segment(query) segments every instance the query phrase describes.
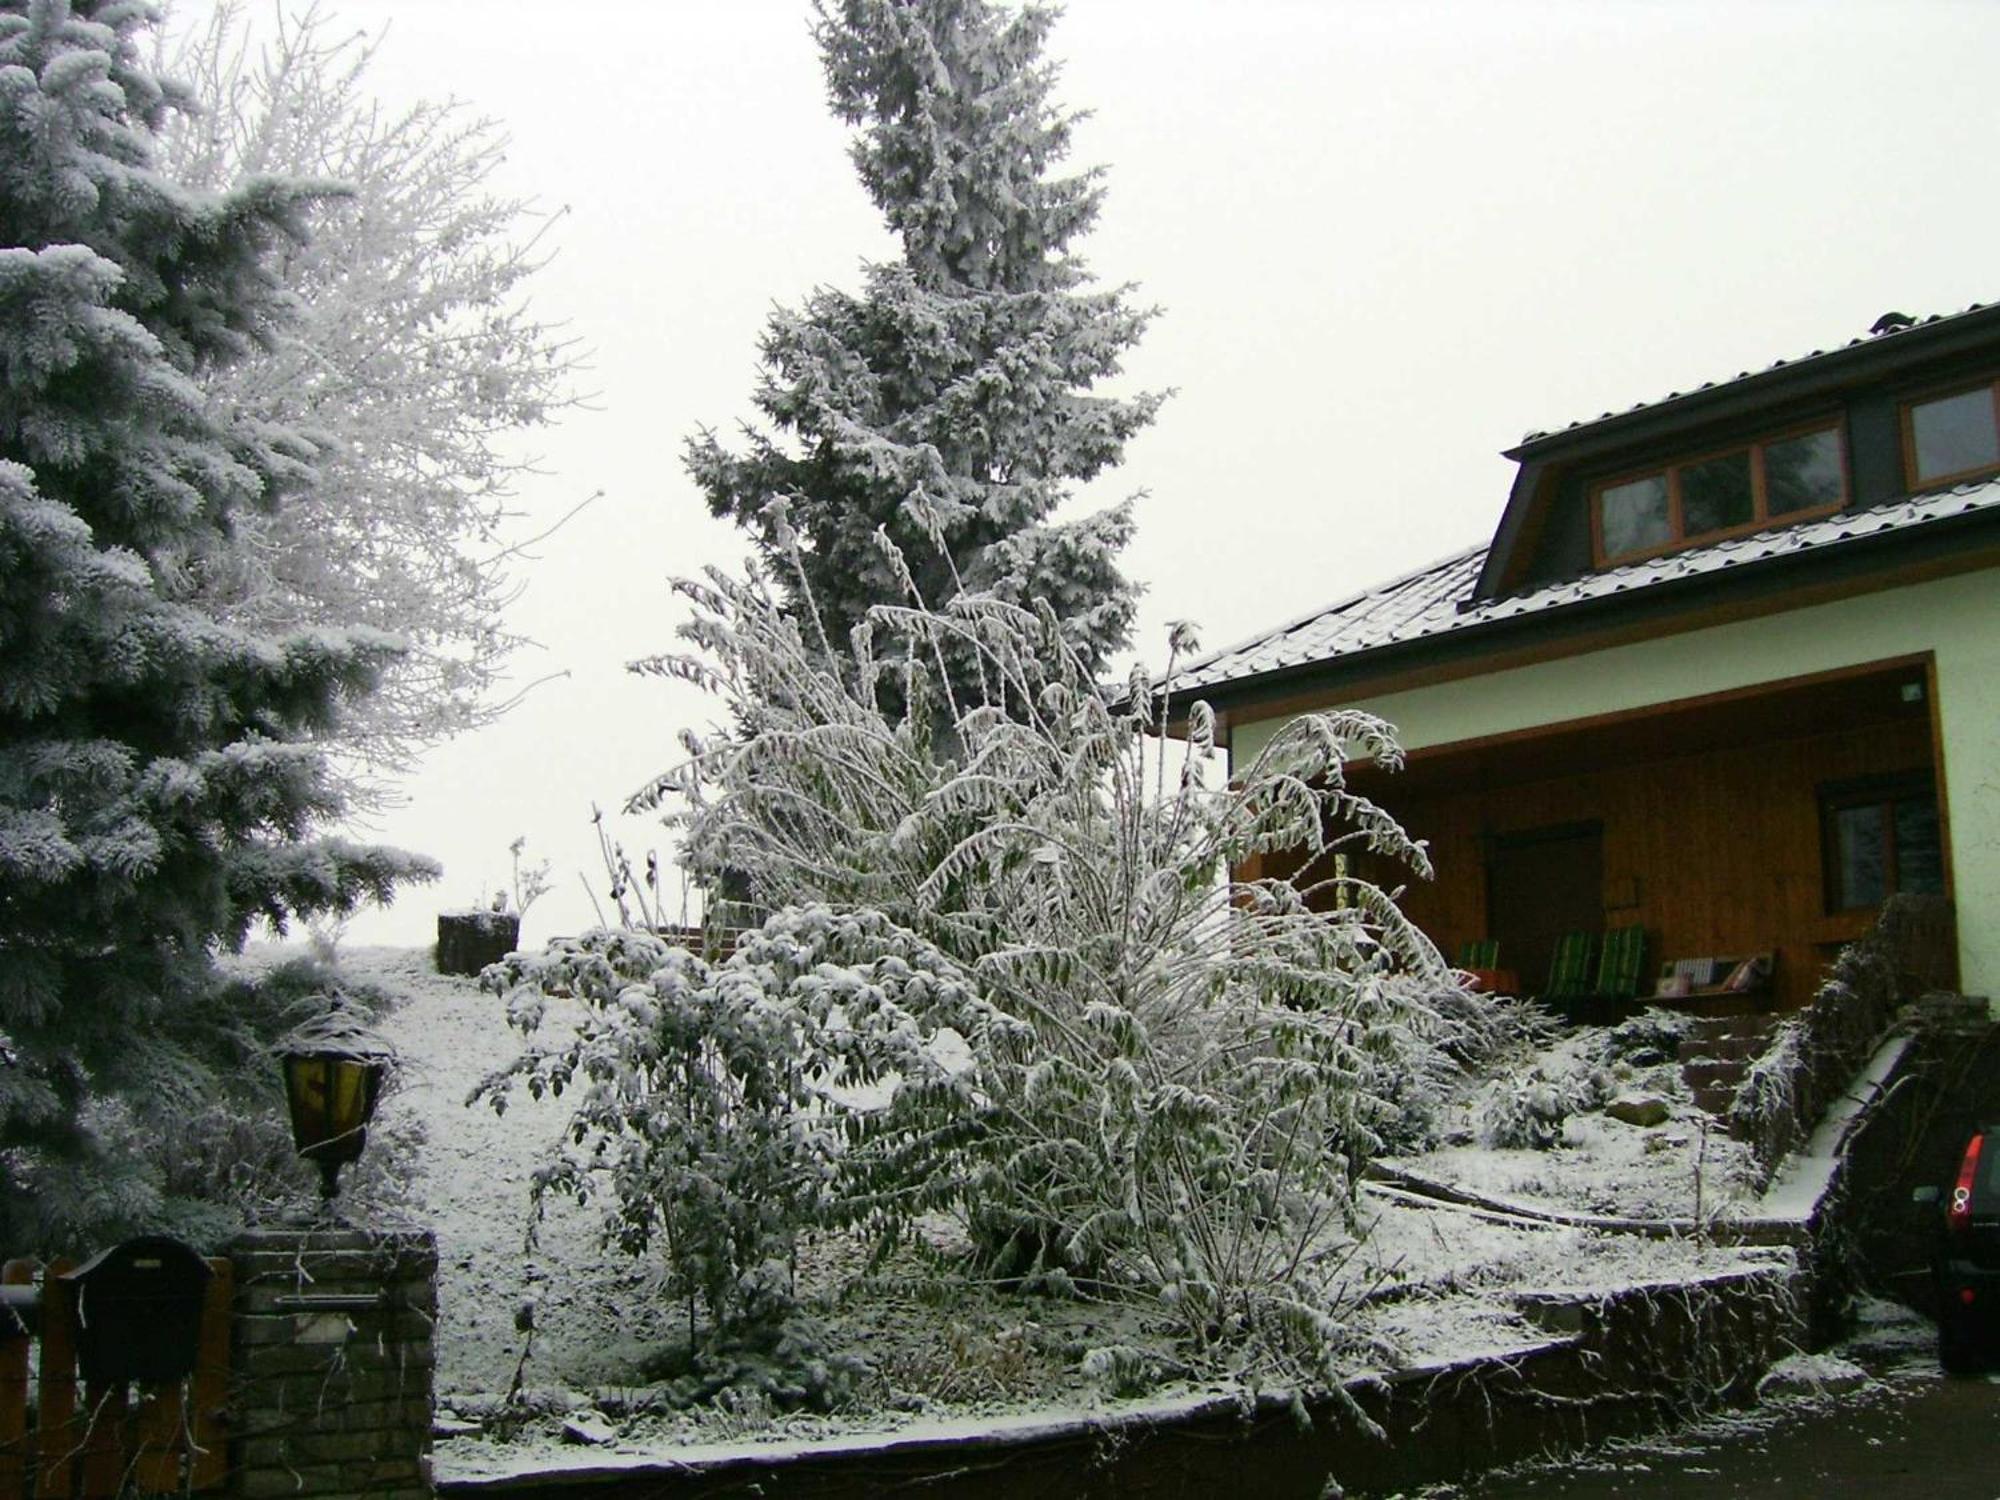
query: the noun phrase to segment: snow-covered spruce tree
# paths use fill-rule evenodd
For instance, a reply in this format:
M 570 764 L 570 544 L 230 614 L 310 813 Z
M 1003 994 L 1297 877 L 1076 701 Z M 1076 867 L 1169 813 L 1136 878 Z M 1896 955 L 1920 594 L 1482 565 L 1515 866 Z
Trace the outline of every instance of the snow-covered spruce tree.
M 1287 879 L 1228 884 L 1221 872 L 1262 851 L 1359 843 L 1425 872 L 1425 858 L 1387 815 L 1343 786 L 1345 756 L 1397 757 L 1385 726 L 1360 714 L 1311 715 L 1293 722 L 1226 788 L 1204 782 L 1213 719 L 1197 707 L 1187 745 L 1170 754 L 1146 713 L 1162 685 L 1137 674 L 1120 702 L 1101 693 L 1054 612 L 961 593 L 940 610 L 878 606 L 840 661 L 764 587 L 716 575 L 678 587 L 694 604 L 693 653 L 638 664 L 714 688 L 736 728 L 707 740 L 688 737 L 688 760 L 639 796 L 640 807 L 673 798 L 692 868 L 740 870 L 772 917 L 720 964 L 673 952 L 646 932 L 599 932 L 511 969 L 516 1020 L 533 1033 L 543 992 L 582 996 L 593 1010 L 573 1042 L 527 1055 L 515 1068 L 537 1090 L 576 1090 L 575 1147 L 550 1184 L 607 1193 L 615 1233 L 725 1255 L 710 1270 L 740 1308 L 769 1288 L 800 1232 L 833 1225 L 894 1234 L 916 1210 L 946 1205 L 963 1215 L 992 1273 L 1155 1301 L 1203 1359 L 1326 1373 L 1341 1344 L 1334 1267 L 1349 1245 L 1355 1172 L 1456 1038 L 1443 1005 L 1454 985 L 1436 951 L 1376 885 L 1345 879 L 1334 911 L 1310 910 L 1313 889 Z M 977 661 L 986 696 L 950 721 L 951 755 L 933 751 L 942 662 Z
M 8 1054 L 0 1071 L 0 1245 L 76 1247 L 112 1227 L 172 1218 L 145 1161 L 97 1149 L 149 1107 L 169 1108 L 206 1088 L 202 1001 L 216 947 L 240 941 L 254 920 L 347 909 L 433 867 L 395 851 L 312 838 L 312 828 L 340 811 L 319 752 L 303 742 L 370 685 L 394 648 L 377 635 L 324 632 L 268 639 L 219 623 L 189 602 L 195 578 L 239 514 L 274 502 L 309 479 L 310 447 L 286 431 L 217 404 L 201 377 L 267 343 L 289 301 L 271 265 L 272 247 L 297 235 L 310 187 L 265 178 L 222 197 L 191 192 L 154 169 L 154 133 L 179 96 L 141 64 L 149 8 L 106 0 L 5 0 L 0 5 L 0 1025 Z
M 375 774 L 404 767 L 427 746 L 490 721 L 509 704 L 501 673 L 523 642 L 503 614 L 516 593 L 501 535 L 515 486 L 534 466 L 517 437 L 575 403 L 576 346 L 530 312 L 525 293 L 546 257 L 539 244 L 551 220 L 492 186 L 506 143 L 498 125 L 446 100 L 384 112 L 367 93 L 374 43 L 313 8 L 255 29 L 228 0 L 168 54 L 173 73 L 190 81 L 199 110 L 172 117 L 163 136 L 163 165 L 177 180 L 216 191 L 270 173 L 342 182 L 349 191 L 309 203 L 310 239 L 274 246 L 277 268 L 303 304 L 267 358 L 206 369 L 199 378 L 215 398 L 257 419 L 307 432 L 318 448 L 316 483 L 281 510 L 241 516 L 231 545 L 204 564 L 203 595 L 224 618 L 259 632 L 363 624 L 397 635 L 406 646 L 375 693 L 345 714 L 327 737 L 351 789 L 375 793 Z
M 804 571 L 828 635 L 841 642 L 870 606 L 902 599 L 874 533 L 884 527 L 915 567 L 926 598 L 942 602 L 964 588 L 1050 605 L 1093 668 L 1127 642 L 1136 593 L 1115 562 L 1132 529 L 1130 502 L 1067 524 L 1051 520 L 1072 487 L 1119 463 L 1126 440 L 1152 420 L 1162 396 L 1116 397 L 1099 392 L 1150 320 L 1124 287 L 1097 289 L 1070 248 L 1095 222 L 1104 193 L 1098 170 L 1059 177 L 1074 119 L 1050 102 L 1056 69 L 1041 54 L 1056 12 L 1032 3 L 1016 13 L 988 0 L 830 0 L 816 6 L 817 33 L 834 113 L 860 128 L 851 152 L 861 180 L 903 246 L 901 259 L 866 266 L 860 293 L 826 287 L 772 316 L 760 346 L 764 370 L 753 399 L 770 428 L 747 430 L 735 452 L 706 432 L 688 445 L 687 464 L 714 512 L 750 529 L 780 579 L 791 578 L 768 502 L 781 497 L 803 545 Z

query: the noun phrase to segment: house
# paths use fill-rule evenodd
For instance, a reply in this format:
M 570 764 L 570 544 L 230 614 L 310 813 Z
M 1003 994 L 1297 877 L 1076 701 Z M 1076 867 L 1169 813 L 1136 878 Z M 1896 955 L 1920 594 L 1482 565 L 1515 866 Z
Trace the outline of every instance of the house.
M 1643 926 L 1650 960 L 1775 953 L 1770 993 L 1780 1005 L 1804 1003 L 1838 947 L 1861 934 L 1892 892 L 1939 893 L 1955 902 L 1957 984 L 1971 994 L 2000 991 L 2000 362 L 2000 304 L 1918 321 L 1892 315 L 1852 343 L 1528 438 L 1506 455 L 1519 466 L 1492 539 L 1202 660 L 1175 684 L 1175 702 L 1208 701 L 1234 768 L 1246 765 L 1291 715 L 1336 706 L 1363 708 L 1395 724 L 1408 756 L 1401 774 L 1358 765 L 1352 781 L 1430 845 L 1436 878 L 1411 882 L 1404 908 L 1452 957 L 1470 940 L 1498 939 L 1501 964 L 1538 989 L 1560 934 Z M 1300 861 L 1266 855 L 1257 873 L 1292 873 Z

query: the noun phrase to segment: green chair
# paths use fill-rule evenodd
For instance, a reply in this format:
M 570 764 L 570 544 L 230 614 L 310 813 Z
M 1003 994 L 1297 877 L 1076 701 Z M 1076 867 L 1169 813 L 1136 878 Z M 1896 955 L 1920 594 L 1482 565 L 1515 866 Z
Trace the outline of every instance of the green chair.
M 1645 968 L 1646 939 L 1644 926 L 1636 924 L 1613 929 L 1605 934 L 1598 965 L 1594 993 L 1597 998 L 1608 1001 L 1628 1001 L 1638 997 Z
M 1592 964 L 1596 943 L 1595 935 L 1587 932 L 1577 932 L 1564 935 L 1558 939 L 1553 953 L 1548 981 L 1538 999 L 1562 1001 L 1581 999 L 1592 994 Z
M 1496 938 L 1468 941 L 1461 945 L 1457 966 L 1460 970 L 1473 971 L 1490 971 L 1499 969 L 1499 944 Z

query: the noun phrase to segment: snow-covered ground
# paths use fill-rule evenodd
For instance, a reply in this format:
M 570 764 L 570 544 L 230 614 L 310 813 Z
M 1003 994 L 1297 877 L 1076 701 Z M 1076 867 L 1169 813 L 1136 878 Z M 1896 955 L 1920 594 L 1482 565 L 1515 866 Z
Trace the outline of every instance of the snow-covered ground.
M 440 1242 L 439 1388 L 444 1411 L 465 1421 L 467 1435 L 440 1448 L 440 1466 L 458 1474 L 518 1467 L 563 1442 L 589 1444 L 593 1462 L 698 1443 L 803 1440 L 1107 1409 L 1117 1403 L 1081 1371 L 1083 1352 L 1112 1343 L 1160 1348 L 1149 1399 L 1197 1398 L 1133 1308 L 1005 1295 L 955 1283 L 941 1307 L 917 1261 L 899 1263 L 819 1310 L 827 1352 L 860 1354 L 869 1368 L 851 1409 L 836 1417 L 773 1413 L 754 1400 L 679 1412 L 649 1389 L 650 1359 L 671 1342 L 685 1315 L 646 1263 L 600 1247 L 596 1209 L 555 1202 L 531 1234 L 529 1192 L 534 1167 L 564 1131 L 566 1104 L 515 1095 L 504 1114 L 465 1101 L 473 1086 L 517 1054 L 501 1001 L 468 980 L 436 975 L 425 950 L 364 949 L 342 952 L 343 969 L 401 999 L 380 1025 L 405 1060 L 401 1084 L 385 1105 L 385 1125 L 423 1136 L 408 1194 Z M 1477 1116 L 1468 1113 L 1447 1150 L 1387 1163 L 1400 1181 L 1445 1184 L 1478 1204 L 1444 1205 L 1389 1181 L 1363 1194 L 1370 1234 L 1342 1272 L 1355 1299 L 1358 1343 L 1376 1364 L 1424 1363 L 1521 1346 L 1539 1337 L 1513 1306 L 1518 1291 L 1599 1291 L 1767 1262 L 1773 1252 L 1720 1246 L 1701 1233 L 1654 1236 L 1597 1228 L 1591 1219 L 1704 1221 L 1747 1193 L 1741 1155 L 1688 1104 L 1672 1065 L 1617 1065 L 1608 1085 L 1667 1099 L 1669 1120 L 1647 1129 L 1589 1111 L 1567 1119 L 1556 1150 L 1512 1150 L 1472 1145 Z M 803 1278 L 831 1295 L 861 1267 L 852 1247 L 820 1244 L 803 1255 Z M 1551 1074 L 1575 1069 L 1574 1057 L 1537 1060 Z M 523 1397 L 509 1409 L 501 1399 L 518 1378 Z M 551 1002 L 547 1027 L 561 1026 L 563 1002 Z

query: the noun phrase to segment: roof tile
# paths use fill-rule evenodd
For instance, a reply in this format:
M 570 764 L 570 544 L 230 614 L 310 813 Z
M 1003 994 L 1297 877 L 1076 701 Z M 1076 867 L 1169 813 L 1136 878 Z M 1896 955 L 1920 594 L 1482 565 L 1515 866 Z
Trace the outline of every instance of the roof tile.
M 1813 349 L 1804 355 L 1778 359 L 1755 371 L 1741 371 L 1728 379 L 1704 381 L 1686 391 L 1673 391 L 1661 398 L 1637 401 L 1621 412 L 1607 410 L 1594 417 L 1574 420 L 1560 426 L 1532 429 L 1523 435 L 1523 444 L 1535 442 L 1563 433 L 1573 433 L 1616 417 L 1659 407 L 1747 378 L 1807 362 L 1844 349 L 1891 339 L 1901 334 L 1967 314 L 1981 312 L 1994 304 L 1974 303 L 1958 313 L 1928 315 L 1879 334 L 1865 334 L 1835 345 L 1830 349 Z
M 1590 599 L 1637 592 L 1669 580 L 1723 571 L 1806 550 L 1827 550 L 1884 532 L 1910 530 L 1969 511 L 2000 510 L 2000 479 L 1990 479 L 1863 510 L 1755 533 L 1624 565 L 1514 595 L 1476 602 L 1471 599 L 1487 553 L 1484 545 L 1465 550 L 1209 656 L 1178 674 L 1172 691 L 1182 695 L 1297 665 L 1324 663 L 1382 647 L 1446 635 L 1497 620 L 1555 611 Z

